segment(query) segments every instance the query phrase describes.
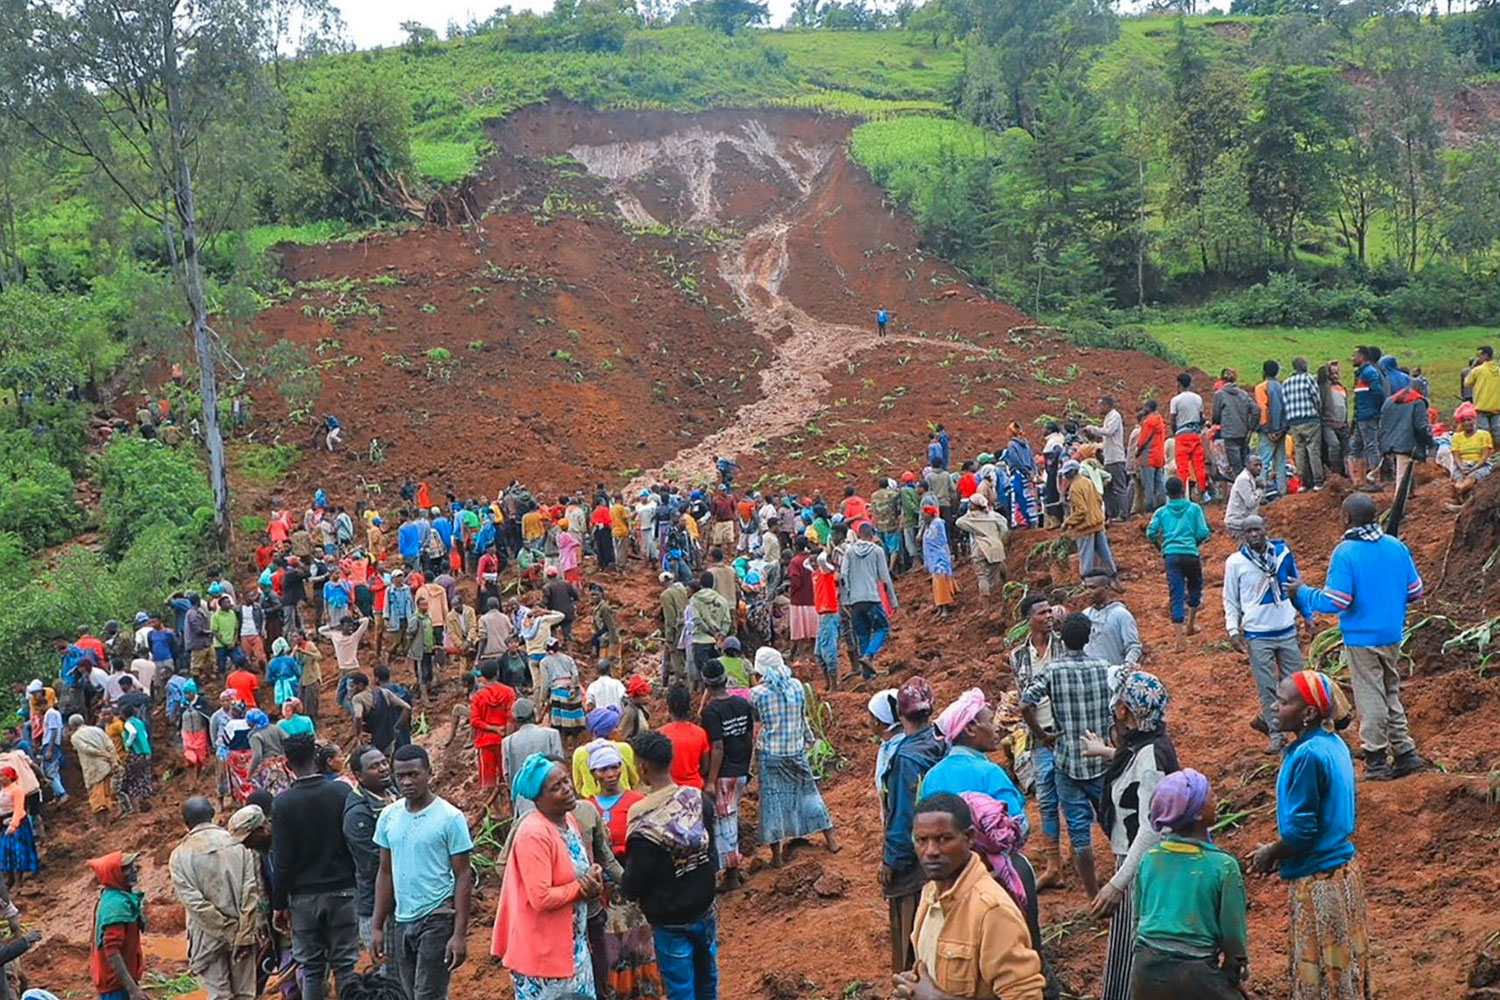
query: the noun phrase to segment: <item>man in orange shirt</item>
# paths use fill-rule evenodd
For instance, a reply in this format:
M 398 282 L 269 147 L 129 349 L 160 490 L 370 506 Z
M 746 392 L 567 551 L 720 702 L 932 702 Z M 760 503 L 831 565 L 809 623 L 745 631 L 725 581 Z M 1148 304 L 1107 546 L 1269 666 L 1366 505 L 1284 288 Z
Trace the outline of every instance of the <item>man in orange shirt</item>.
M 487 790 L 486 807 L 492 807 L 499 796 L 502 770 L 502 742 L 510 727 L 516 696 L 514 689 L 499 680 L 500 659 L 484 659 L 479 665 L 480 685 L 470 698 L 470 720 L 476 752 L 480 788 Z
M 1143 406 L 1139 438 L 1136 453 L 1143 485 L 1145 513 L 1153 512 L 1165 503 L 1165 445 L 1167 430 L 1156 400 L 1147 400 Z

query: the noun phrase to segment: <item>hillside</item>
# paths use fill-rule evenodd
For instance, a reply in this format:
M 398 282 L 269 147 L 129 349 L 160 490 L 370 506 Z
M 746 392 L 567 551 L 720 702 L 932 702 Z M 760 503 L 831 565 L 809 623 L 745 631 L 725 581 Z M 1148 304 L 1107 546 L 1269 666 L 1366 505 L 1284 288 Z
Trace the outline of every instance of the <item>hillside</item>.
M 829 494 L 913 462 L 931 421 L 945 422 L 960 454 L 991 447 L 1005 423 L 1089 411 L 1101 391 L 1132 399 L 1167 386 L 1178 368 L 1142 353 L 1079 349 L 977 290 L 918 248 L 915 228 L 841 152 L 850 123 L 803 112 L 605 112 L 554 104 L 515 113 L 489 131 L 494 148 L 465 195 L 490 215 L 475 229 L 434 227 L 286 254 L 287 301 L 266 310 L 263 326 L 329 362 L 317 404 L 341 414 L 350 447 L 334 455 L 311 449 L 272 488 L 296 506 L 317 486 L 384 507 L 405 475 L 484 496 L 514 476 L 546 491 L 670 474 L 706 476 L 714 451 L 737 454 L 750 480 Z M 1441 639 L 1494 604 L 1465 585 L 1497 538 L 1483 520 L 1466 520 L 1460 559 L 1446 553 L 1452 528 L 1432 489 L 1418 502 L 1404 532 L 1438 595 L 1424 612 L 1455 617 L 1416 631 L 1408 699 L 1418 740 L 1446 772 L 1361 789 L 1359 834 L 1370 890 L 1377 983 L 1382 994 L 1460 997 L 1462 976 L 1490 932 L 1490 839 L 1499 815 L 1487 796 L 1487 771 L 1500 765 L 1500 747 L 1477 722 L 1500 704 L 1500 688 L 1465 653 L 1439 654 Z M 762 868 L 721 906 L 723 997 L 776 999 L 884 996 L 885 908 L 875 884 L 880 824 L 868 789 L 874 754 L 859 693 L 833 695 L 830 735 L 846 763 L 825 785 L 846 849 L 835 858 L 804 848 L 781 873 Z M 1138 525 L 1113 532 L 1130 605 L 1141 621 L 1150 664 L 1171 686 L 1173 734 L 1183 759 L 1213 776 L 1223 815 L 1240 814 L 1219 841 L 1240 856 L 1271 835 L 1274 776 L 1249 725 L 1255 702 L 1243 667 L 1212 622 L 1185 656 L 1171 654 L 1156 556 L 1138 535 Z M 930 624 L 926 578 L 907 576 L 887 658 L 894 682 L 917 671 L 931 677 L 944 701 L 975 682 L 996 694 L 1009 683 L 1002 637 L 1013 605 L 980 608 L 964 566 L 962 613 L 949 623 Z M 58 985 L 81 982 L 87 954 L 69 909 L 84 905 L 90 887 L 73 865 L 95 848 L 76 805 L 63 808 L 42 892 L 24 901 L 49 938 L 26 968 Z M 179 775 L 150 817 L 110 832 L 111 844 L 146 847 L 152 967 L 168 978 L 181 969 L 180 920 L 163 868 L 178 827 L 172 808 L 185 792 Z M 1042 902 L 1048 944 L 1073 995 L 1095 995 L 1104 944 L 1075 882 Z M 1291 497 L 1269 509 L 1273 527 L 1317 573 L 1336 538 L 1338 489 Z M 603 580 L 618 607 L 632 668 L 653 673 L 656 583 L 647 568 Z M 1285 896 L 1272 880 L 1252 882 L 1252 994 L 1278 996 Z M 477 898 L 470 964 L 454 979 L 455 998 L 492 996 L 505 976 L 483 957 L 496 894 L 487 882 Z M 1072 579 L 1050 553 L 1051 533 L 1033 532 L 1012 539 L 1011 579 L 1046 588 Z M 470 807 L 478 800 L 465 753 L 439 749 L 440 791 Z M 263 440 L 283 431 L 277 392 L 259 385 L 251 434 Z M 450 687 L 424 718 L 432 748 L 447 740 Z M 1209 544 L 1205 608 L 1215 608 L 1226 539 Z M 236 480 L 243 516 L 264 510 L 265 488 Z M 869 317 L 878 302 L 895 314 L 890 339 L 877 341 Z M 370 462 L 367 446 L 376 435 L 388 445 L 384 462 Z M 766 940 L 782 941 L 773 970 L 764 962 Z

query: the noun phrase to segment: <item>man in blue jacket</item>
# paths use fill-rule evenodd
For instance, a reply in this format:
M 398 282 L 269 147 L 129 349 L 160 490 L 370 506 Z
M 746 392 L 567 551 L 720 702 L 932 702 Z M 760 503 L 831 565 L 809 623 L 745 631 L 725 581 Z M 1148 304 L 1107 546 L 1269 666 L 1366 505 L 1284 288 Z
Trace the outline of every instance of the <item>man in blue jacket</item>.
M 918 903 L 926 877 L 917 857 L 912 834 L 919 785 L 927 773 L 944 755 L 946 748 L 931 721 L 935 698 L 931 684 L 921 677 L 910 678 L 898 692 L 897 711 L 904 732 L 892 753 L 881 790 L 884 833 L 884 847 L 878 880 L 888 903 L 892 972 L 905 972 L 915 967 L 916 955 L 910 940 Z
M 1365 494 L 1353 494 L 1344 501 L 1342 509 L 1349 529 L 1333 552 L 1323 588 L 1308 586 L 1293 578 L 1286 586 L 1302 613 L 1334 613 L 1338 615 L 1360 720 L 1360 739 L 1365 751 L 1365 780 L 1388 780 L 1416 772 L 1424 766 L 1409 731 L 1406 714 L 1400 698 L 1398 666 L 1407 605 L 1423 596 L 1423 584 L 1406 545 L 1377 526 L 1375 502 Z
M 407 511 L 397 533 L 398 550 L 408 569 L 413 569 L 417 567 L 420 557 L 423 538 L 421 528 L 411 513 Z
M 1262 484 L 1266 491 L 1268 500 L 1274 498 L 1271 494 L 1273 481 L 1276 497 L 1287 493 L 1287 481 L 1284 442 L 1288 427 L 1286 417 L 1283 387 L 1279 379 L 1279 362 L 1268 360 L 1263 363 L 1263 382 L 1256 387 L 1257 402 L 1261 405 L 1261 422 L 1258 428 L 1258 450 L 1264 466 Z

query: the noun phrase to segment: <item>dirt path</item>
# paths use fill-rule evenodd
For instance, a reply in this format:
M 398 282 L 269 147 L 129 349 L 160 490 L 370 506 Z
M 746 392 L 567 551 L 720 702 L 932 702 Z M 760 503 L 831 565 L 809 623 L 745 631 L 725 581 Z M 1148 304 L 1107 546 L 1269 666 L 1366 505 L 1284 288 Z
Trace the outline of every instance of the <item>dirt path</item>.
M 632 489 L 666 478 L 698 475 L 711 470 L 717 455 L 741 455 L 770 439 L 795 432 L 826 404 L 829 369 L 866 350 L 898 343 L 931 345 L 931 339 L 897 333 L 881 339 L 871 325 L 863 327 L 817 319 L 782 293 L 782 283 L 795 265 L 789 249 L 793 230 L 814 224 L 820 190 L 843 147 L 833 144 L 810 145 L 774 136 L 752 119 L 736 131 L 709 131 L 696 126 L 655 139 L 571 147 L 568 152 L 591 172 L 609 182 L 621 215 L 632 225 L 675 224 L 698 229 L 728 225 L 719 156 L 738 155 L 789 197 L 791 202 L 721 249 L 717 259 L 720 276 L 734 292 L 741 312 L 770 348 L 759 373 L 761 398 L 741 405 L 728 425 L 682 449 L 673 459 L 636 477 Z M 672 172 L 682 187 L 677 219 L 656 219 L 635 191 L 636 185 Z M 968 341 L 944 343 L 955 350 L 984 350 Z

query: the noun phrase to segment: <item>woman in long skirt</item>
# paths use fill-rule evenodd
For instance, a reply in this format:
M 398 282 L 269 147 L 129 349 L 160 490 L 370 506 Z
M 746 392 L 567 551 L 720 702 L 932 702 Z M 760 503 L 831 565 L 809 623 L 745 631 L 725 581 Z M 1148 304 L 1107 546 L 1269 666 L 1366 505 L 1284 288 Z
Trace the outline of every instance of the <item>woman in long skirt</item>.
M 1179 770 L 1178 759 L 1165 727 L 1165 712 L 1170 697 L 1158 677 L 1142 671 L 1126 673 L 1114 698 L 1115 737 L 1114 746 L 1100 741 L 1085 743 L 1084 754 L 1111 760 L 1105 776 L 1106 790 L 1101 810 L 1101 823 L 1109 833 L 1116 862 L 1115 874 L 1100 890 L 1091 908 L 1095 918 L 1112 914 L 1101 1000 L 1126 1000 L 1130 997 L 1131 965 L 1135 947 L 1137 920 L 1134 889 L 1135 874 L 1145 853 L 1161 841 L 1161 834 L 1145 819 L 1153 791 L 1165 776 Z
M 662 997 L 664 989 L 656 959 L 653 933 L 638 904 L 616 891 L 607 891 L 603 951 L 603 964 L 608 978 L 600 986 L 600 996 L 621 1000 Z M 623 757 L 614 743 L 601 739 L 588 747 L 588 766 L 601 791 L 589 799 L 598 809 L 610 836 L 612 852 L 623 861 L 626 847 L 628 811 L 645 797 L 640 791 L 622 788 Z
M 922 509 L 922 539 L 924 564 L 931 575 L 936 618 L 946 618 L 951 614 L 957 591 L 946 525 L 937 507 L 928 505 Z
M 126 706 L 121 712 L 125 727 L 123 736 L 126 755 L 121 789 L 137 809 L 149 809 L 149 801 L 156 793 L 156 784 L 152 768 L 151 749 L 146 721 L 136 716 L 133 706 Z
M 0 836 L 0 870 L 4 873 L 7 886 L 12 889 L 18 887 L 26 875 L 39 871 L 39 861 L 32 822 L 25 805 L 26 795 L 15 768 L 0 768 L 0 805 L 7 807 L 3 832 Z
M 760 682 L 751 691 L 751 702 L 758 725 L 756 746 L 760 769 L 760 842 L 771 845 L 773 867 L 781 865 L 783 842 L 821 832 L 830 854 L 839 850 L 833 824 L 807 759 L 808 731 L 806 720 L 806 697 L 802 685 L 791 673 L 779 652 L 767 646 L 757 650 L 753 670 Z

